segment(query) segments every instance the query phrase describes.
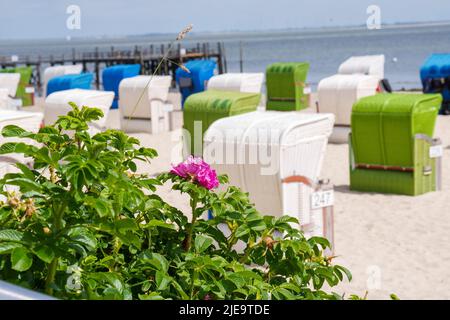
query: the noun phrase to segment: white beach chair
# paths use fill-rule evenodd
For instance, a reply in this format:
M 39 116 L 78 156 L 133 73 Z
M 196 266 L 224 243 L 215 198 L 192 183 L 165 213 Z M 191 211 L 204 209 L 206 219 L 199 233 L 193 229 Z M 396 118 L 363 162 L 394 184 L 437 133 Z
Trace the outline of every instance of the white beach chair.
M 119 105 L 121 124 L 121 129 L 128 132 L 146 132 L 157 133 L 166 130 L 171 130 L 170 117 L 170 112 L 173 111 L 173 106 L 167 102 L 170 87 L 172 80 L 171 76 L 154 76 L 147 88 L 147 91 L 143 93 L 151 77 L 152 76 L 148 76 L 142 75 L 123 79 L 119 85 Z
M 0 110 L 0 133 L 6 125 L 16 125 L 28 131 L 35 133 L 39 131 L 43 121 L 43 113 L 39 112 L 14 111 L 10 110 Z M 7 154 L 0 156 L 0 176 L 8 172 L 12 172 L 16 170 L 14 163 L 19 162 L 26 164 L 32 160 L 20 154 Z M 0 135 L 0 145 L 9 142 L 23 142 L 36 145 L 35 141 L 30 139 L 6 138 Z
M 326 150 L 328 140 L 333 128 L 334 118 L 333 114 L 320 114 L 295 112 L 257 111 L 216 120 L 209 128 L 204 137 L 204 159 L 220 174 L 227 173 L 230 179 L 230 183 L 249 193 L 250 200 L 255 203 L 257 210 L 264 214 L 279 216 L 288 215 L 298 218 L 307 236 L 318 235 L 325 236 L 332 241 L 332 210 L 324 211 L 322 207 L 313 203 L 312 197 L 321 196 L 317 192 L 331 187 L 318 181 Z M 326 193 L 332 197 L 332 192 Z
M 58 91 L 51 94 L 45 99 L 44 118 L 45 125 L 52 124 L 57 120 L 59 116 L 65 115 L 69 111 L 72 109 L 68 102 L 74 102 L 80 107 L 85 106 L 98 108 L 102 110 L 104 114 L 104 117 L 89 124 L 90 129 L 89 130 L 92 135 L 105 129 L 108 116 L 114 97 L 114 92 L 110 91 L 104 91 L 80 89 L 71 89 L 69 90 Z
M 362 74 L 374 76 L 380 80 L 384 79 L 384 75 L 385 55 L 368 55 L 366 56 L 353 56 L 345 61 L 340 65 L 338 70 L 338 74 Z
M 16 109 L 16 104 L 15 106 L 14 100 L 20 80 L 20 73 L 0 73 L 0 109 Z
M 233 91 L 253 93 L 260 93 L 263 84 L 264 78 L 264 73 L 227 73 L 225 74 L 216 75 L 210 78 L 207 84 L 207 89 L 221 90 L 226 91 Z
M 83 67 L 80 63 L 75 65 L 66 65 L 52 66 L 48 67 L 44 70 L 43 79 L 43 95 L 45 98 L 47 90 L 47 85 L 49 81 L 50 80 L 55 77 L 64 75 L 69 74 L 79 74 L 83 71 Z
M 351 115 L 353 104 L 363 97 L 375 95 L 380 81 L 377 77 L 359 74 L 353 74 L 343 75 L 339 74 L 321 80 L 318 85 L 318 112 L 323 113 L 333 113 L 336 118 L 333 132 L 330 138 L 330 142 L 337 143 L 348 143 L 348 134 L 350 133 Z

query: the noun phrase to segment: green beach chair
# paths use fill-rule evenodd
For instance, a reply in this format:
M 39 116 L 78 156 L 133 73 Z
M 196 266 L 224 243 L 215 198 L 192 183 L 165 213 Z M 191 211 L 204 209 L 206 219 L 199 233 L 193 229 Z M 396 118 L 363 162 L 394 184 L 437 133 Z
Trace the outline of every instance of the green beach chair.
M 407 195 L 417 195 L 440 189 L 440 159 L 442 152 L 442 147 L 439 139 L 432 139 L 436 119 L 442 100 L 441 95 L 431 94 L 380 94 L 361 99 L 353 105 L 351 120 L 351 133 L 349 141 L 350 149 L 350 189 L 358 191 L 400 194 Z
M 190 95 L 185 102 L 183 113 L 183 117 L 184 123 L 183 128 L 187 130 L 190 135 L 190 139 L 184 138 L 185 145 L 184 150 L 185 153 L 190 150 L 190 154 L 198 156 L 202 156 L 203 152 L 203 136 L 206 131 L 213 122 L 219 119 L 248 112 L 255 111 L 260 101 L 260 94 L 225 91 L 208 90 L 203 92 Z M 195 126 L 201 123 L 201 128 Z
M 304 93 L 304 89 L 307 75 L 309 68 L 309 64 L 302 62 L 291 63 L 276 63 L 267 67 L 266 74 L 267 99 L 266 110 L 285 111 L 296 111 L 304 109 L 308 107 Z
M 0 69 L 0 72 L 5 73 L 18 73 L 21 75 L 20 78 L 20 82 L 18 88 L 17 87 L 16 98 L 23 100 L 22 101 L 22 105 L 24 106 L 28 106 L 32 105 L 33 101 L 32 100 L 32 94 L 26 92 L 26 88 L 29 84 L 31 79 L 32 73 L 32 67 L 16 67 L 14 68 Z

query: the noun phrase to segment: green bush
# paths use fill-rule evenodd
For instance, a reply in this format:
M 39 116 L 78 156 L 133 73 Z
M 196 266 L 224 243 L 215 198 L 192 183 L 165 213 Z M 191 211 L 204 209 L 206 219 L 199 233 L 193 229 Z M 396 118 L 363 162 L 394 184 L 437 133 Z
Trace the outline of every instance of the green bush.
M 138 161 L 148 161 L 157 156 L 156 150 L 140 147 L 138 140 L 120 131 L 110 130 L 91 136 L 87 133 L 88 123 L 102 116 L 101 110 L 73 105 L 73 110 L 52 125 L 40 129 L 39 133 L 30 133 L 16 126 L 6 126 L 2 133 L 4 137 L 28 138 L 37 141 L 39 146 L 10 142 L 0 146 L 0 154 L 15 152 L 34 158 L 33 169 L 18 163 L 19 173 L 6 174 L 0 182 L 5 201 L 0 204 L 0 279 L 65 299 L 341 299 L 340 295 L 322 290 L 325 283 L 332 287 L 351 275 L 344 267 L 332 264 L 322 251 L 330 245 L 326 239 L 315 237 L 307 240 L 299 230 L 296 219 L 286 216 L 279 218 L 260 215 L 249 201 L 247 195 L 232 185 L 221 193 L 208 190 L 190 179 L 185 179 L 171 173 L 165 173 L 155 178 L 136 173 Z M 191 218 L 154 193 L 163 183 L 171 183 L 173 191 L 189 194 L 192 213 Z M 200 217 L 209 209 L 214 217 L 206 221 Z M 218 178 L 222 184 L 227 183 L 226 175 Z

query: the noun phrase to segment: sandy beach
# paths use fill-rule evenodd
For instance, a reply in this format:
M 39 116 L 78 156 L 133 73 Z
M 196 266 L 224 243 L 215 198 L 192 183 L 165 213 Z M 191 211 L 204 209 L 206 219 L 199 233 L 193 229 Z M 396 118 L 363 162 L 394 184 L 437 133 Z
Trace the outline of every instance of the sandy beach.
M 334 208 L 335 234 L 335 251 L 338 257 L 333 261 L 349 268 L 353 274 L 353 280 L 342 284 L 333 290 L 340 293 L 363 295 L 368 291 L 368 299 L 389 299 L 389 294 L 394 293 L 401 299 L 450 299 L 450 251 L 446 249 L 450 239 L 450 215 L 447 215 L 450 201 L 450 162 L 444 160 L 450 158 L 450 117 L 439 116 L 434 136 L 442 139 L 444 147 L 444 159 L 442 167 L 443 190 L 415 197 L 353 192 L 349 190 L 348 155 L 348 146 L 344 144 L 328 144 L 326 156 L 321 177 L 330 179 L 335 186 L 335 204 Z M 138 171 L 153 174 L 169 170 L 171 163 L 175 163 L 181 159 L 175 156 L 180 147 L 177 141 L 182 123 L 182 112 L 176 109 L 173 113 L 173 131 L 155 134 L 139 133 L 130 134 L 140 139 L 142 145 L 156 149 L 160 155 L 150 164 L 140 163 Z M 157 192 L 167 201 L 185 212 L 189 212 L 187 198 L 176 192 L 170 191 L 170 186 L 165 186 Z M 119 128 L 119 110 L 111 110 L 108 119 L 108 127 Z M 26 110 L 42 110 L 42 100 L 36 106 Z M 180 99 L 176 95 L 172 95 L 172 100 Z

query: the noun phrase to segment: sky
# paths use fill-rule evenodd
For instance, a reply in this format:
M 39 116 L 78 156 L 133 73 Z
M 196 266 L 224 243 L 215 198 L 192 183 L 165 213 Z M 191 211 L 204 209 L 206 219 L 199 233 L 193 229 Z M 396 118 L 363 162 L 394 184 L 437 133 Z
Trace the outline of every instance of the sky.
M 446 0 L 289 0 L 0 0 L 0 40 L 105 36 L 115 36 L 157 33 L 176 33 L 186 25 L 192 23 L 196 32 L 234 31 L 238 30 L 247 31 L 300 28 L 308 28 L 342 26 L 365 25 L 368 18 L 367 9 L 369 5 L 377 5 L 380 9 L 382 24 L 417 22 L 450 21 L 450 1 Z M 65 11 L 71 5 L 76 5 L 80 10 L 79 28 L 71 29 L 66 26 L 69 18 L 70 26 L 78 27 L 77 20 Z

